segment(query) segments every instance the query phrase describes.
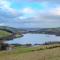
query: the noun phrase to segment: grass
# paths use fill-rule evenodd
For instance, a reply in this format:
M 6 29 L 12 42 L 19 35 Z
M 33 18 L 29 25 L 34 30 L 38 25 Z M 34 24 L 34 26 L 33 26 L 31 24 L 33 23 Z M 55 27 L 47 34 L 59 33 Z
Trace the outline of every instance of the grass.
M 0 38 L 3 37 L 7 37 L 5 36 L 11 35 L 11 33 L 1 30 L 0 31 Z
M 22 37 L 24 35 L 20 34 L 16 34 L 16 36 L 15 34 L 16 38 Z
M 47 45 L 35 47 L 16 47 L 16 49 L 11 51 L 1 51 L 0 54 L 0 60 L 60 60 L 60 45 L 59 44 L 56 44 L 52 45 Z
M 14 34 L 6 31 L 0 30 L 0 39 L 3 40 L 10 40 L 14 38 L 18 38 L 24 36 L 20 34 L 15 34 L 15 37 L 14 37 L 10 35 Z M 9 36 L 10 36 L 10 37 L 9 38 Z

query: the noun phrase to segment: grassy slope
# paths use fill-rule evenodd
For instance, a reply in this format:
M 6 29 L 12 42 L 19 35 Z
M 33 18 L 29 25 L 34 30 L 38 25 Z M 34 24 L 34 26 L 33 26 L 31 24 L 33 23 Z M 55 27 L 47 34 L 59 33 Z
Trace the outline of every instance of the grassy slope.
M 48 49 L 47 50 L 46 46 L 40 46 L 38 47 L 32 47 L 28 48 L 22 47 L 17 47 L 16 50 L 10 51 L 6 51 L 0 52 L 0 60 L 60 60 L 60 47 L 54 48 L 52 49 Z M 53 45 L 48 45 L 50 46 L 47 46 L 49 48 L 49 47 L 53 47 Z M 43 50 L 40 50 L 38 49 L 43 48 Z M 54 46 L 55 46 L 55 45 L 54 44 Z M 35 50 L 35 51 L 34 52 L 34 50 Z
M 0 31 L 0 38 L 3 37 L 7 37 L 5 36 L 11 35 L 11 33 L 1 30 Z
M 7 39 L 9 40 L 9 36 L 13 34 L 10 32 L 5 31 L 1 30 L 0 31 L 0 39 Z M 16 38 L 22 37 L 24 35 L 20 34 L 16 34 L 15 37 Z M 5 37 L 6 37 L 7 38 L 5 38 Z M 11 38 L 11 37 L 10 36 L 10 38 Z M 13 39 L 13 38 L 12 37 L 12 39 Z

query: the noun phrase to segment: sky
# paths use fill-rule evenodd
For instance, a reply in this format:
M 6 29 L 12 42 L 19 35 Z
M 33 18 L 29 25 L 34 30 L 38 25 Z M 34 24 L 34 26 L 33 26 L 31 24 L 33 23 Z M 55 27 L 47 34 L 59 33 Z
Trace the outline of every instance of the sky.
M 0 0 L 0 26 L 9 26 L 19 28 L 38 28 L 53 27 L 60 27 L 60 0 Z

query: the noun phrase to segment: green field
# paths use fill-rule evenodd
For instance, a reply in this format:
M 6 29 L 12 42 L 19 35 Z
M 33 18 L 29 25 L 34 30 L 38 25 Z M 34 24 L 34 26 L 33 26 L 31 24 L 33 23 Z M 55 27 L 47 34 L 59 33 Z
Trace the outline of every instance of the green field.
M 60 45 L 59 44 L 56 44 L 52 45 L 48 45 L 35 47 L 17 47 L 13 50 L 9 51 L 1 51 L 0 54 L 0 60 L 60 60 Z
M 0 30 L 0 38 L 5 37 L 10 35 L 12 34 L 6 31 Z
M 24 36 L 21 34 L 15 34 L 15 37 L 13 37 L 13 33 L 7 31 L 1 30 L 0 31 L 0 39 L 3 40 L 10 40 L 14 38 L 18 38 Z M 11 37 L 11 35 L 12 35 L 12 36 Z

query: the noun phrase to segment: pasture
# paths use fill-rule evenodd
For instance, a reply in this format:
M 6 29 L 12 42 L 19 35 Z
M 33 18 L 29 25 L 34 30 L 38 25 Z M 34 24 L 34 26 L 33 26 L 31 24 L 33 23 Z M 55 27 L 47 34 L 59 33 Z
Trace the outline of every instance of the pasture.
M 16 47 L 14 50 L 10 51 L 0 51 L 0 60 L 60 60 L 60 45 L 59 44 L 56 44 L 52 45 L 48 45 L 40 46 L 34 47 L 36 46 L 32 47 Z

